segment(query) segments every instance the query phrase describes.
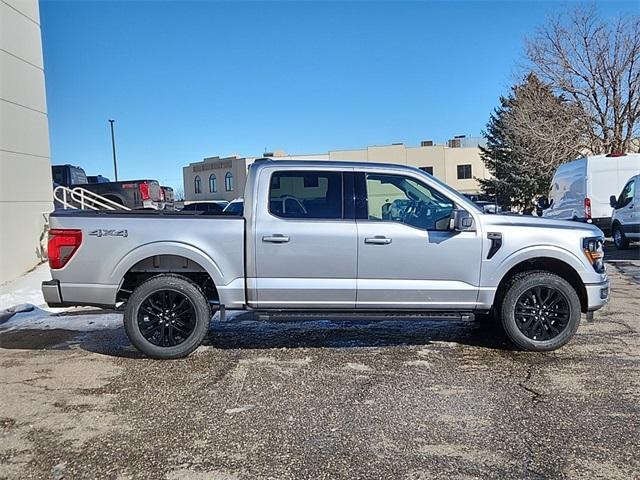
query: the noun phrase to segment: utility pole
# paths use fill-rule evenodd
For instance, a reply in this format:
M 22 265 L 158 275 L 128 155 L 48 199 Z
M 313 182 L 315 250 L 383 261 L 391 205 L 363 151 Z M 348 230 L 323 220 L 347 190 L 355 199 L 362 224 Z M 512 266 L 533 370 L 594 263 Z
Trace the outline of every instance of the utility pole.
M 115 142 L 114 131 L 114 124 L 115 120 L 111 119 L 109 119 L 111 134 L 112 148 L 113 161 L 114 167 L 115 180 L 117 183 L 118 179 L 117 165 L 116 152 Z

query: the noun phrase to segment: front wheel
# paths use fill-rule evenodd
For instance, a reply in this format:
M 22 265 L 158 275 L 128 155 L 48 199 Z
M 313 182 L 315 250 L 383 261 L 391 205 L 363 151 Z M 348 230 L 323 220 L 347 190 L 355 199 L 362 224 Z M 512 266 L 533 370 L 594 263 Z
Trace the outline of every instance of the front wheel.
M 132 344 L 139 350 L 150 357 L 160 359 L 173 359 L 187 356 L 201 344 L 207 332 L 212 315 L 207 298 L 196 284 L 181 275 L 163 274 L 151 278 L 138 286 L 133 292 L 127 302 L 124 317 L 125 330 Z
M 531 351 L 548 351 L 557 349 L 566 344 L 574 335 L 580 322 L 581 308 L 580 300 L 576 291 L 566 280 L 559 276 L 547 271 L 534 271 L 523 273 L 515 277 L 508 287 L 501 305 L 501 319 L 504 330 L 511 341 L 519 348 Z
M 617 225 L 613 227 L 612 233 L 614 244 L 617 249 L 627 249 L 629 246 L 629 239 L 625 235 L 621 226 Z

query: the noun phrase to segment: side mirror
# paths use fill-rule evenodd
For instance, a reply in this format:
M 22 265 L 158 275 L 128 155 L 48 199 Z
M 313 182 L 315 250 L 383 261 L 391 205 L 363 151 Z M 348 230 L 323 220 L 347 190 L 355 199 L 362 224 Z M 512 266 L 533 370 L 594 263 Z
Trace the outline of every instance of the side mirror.
M 611 207 L 615 209 L 616 207 L 617 209 L 617 199 L 615 195 L 611 195 L 609 201 Z
M 451 213 L 449 226 L 449 230 L 458 231 L 475 231 L 475 223 L 473 218 L 470 213 L 463 209 L 454 209 Z

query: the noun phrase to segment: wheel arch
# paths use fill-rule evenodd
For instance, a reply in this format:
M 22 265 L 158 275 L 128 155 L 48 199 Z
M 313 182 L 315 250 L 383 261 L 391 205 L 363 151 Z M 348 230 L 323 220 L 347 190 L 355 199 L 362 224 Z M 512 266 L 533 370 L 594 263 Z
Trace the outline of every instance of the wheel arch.
M 110 283 L 119 285 L 118 296 L 121 301 L 131 289 L 133 279 L 138 280 L 151 277 L 163 273 L 175 273 L 202 282 L 210 281 L 209 295 L 210 299 L 219 300 L 217 286 L 223 285 L 223 275 L 218 266 L 213 259 L 195 247 L 172 242 L 157 242 L 138 247 L 127 254 L 113 269 L 110 276 Z
M 565 261 L 554 257 L 541 256 L 539 257 L 527 258 L 512 266 L 502 277 L 497 287 L 494 301 L 494 305 L 500 305 L 511 279 L 521 273 L 529 271 L 546 271 L 558 275 L 569 283 L 574 289 L 579 296 L 582 313 L 586 313 L 588 309 L 588 298 L 586 288 L 584 283 L 578 272 L 574 267 Z

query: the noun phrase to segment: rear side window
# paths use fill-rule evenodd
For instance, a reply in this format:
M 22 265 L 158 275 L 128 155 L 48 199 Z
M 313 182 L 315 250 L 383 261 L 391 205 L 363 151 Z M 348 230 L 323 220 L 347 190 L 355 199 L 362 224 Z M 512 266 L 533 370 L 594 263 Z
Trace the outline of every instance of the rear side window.
M 70 170 L 71 180 L 71 184 L 74 185 L 83 184 L 87 184 L 88 182 L 86 175 L 83 170 L 76 168 L 71 168 Z
M 343 219 L 342 173 L 338 172 L 304 171 L 287 171 L 285 172 L 276 172 L 271 176 L 269 195 L 269 209 L 270 213 L 279 217 L 295 219 Z

